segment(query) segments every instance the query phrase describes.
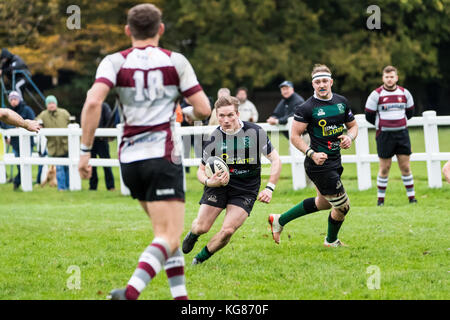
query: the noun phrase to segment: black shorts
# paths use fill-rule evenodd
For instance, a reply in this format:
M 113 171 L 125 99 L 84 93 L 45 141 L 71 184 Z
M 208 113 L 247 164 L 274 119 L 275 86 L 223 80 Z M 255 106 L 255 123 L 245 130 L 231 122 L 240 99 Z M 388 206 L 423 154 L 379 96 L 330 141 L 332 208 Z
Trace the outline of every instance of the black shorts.
M 245 192 L 239 189 L 227 185 L 223 187 L 210 188 L 205 186 L 203 195 L 199 203 L 208 205 L 224 209 L 229 204 L 235 205 L 245 210 L 249 216 L 253 207 L 258 195 L 259 187 L 252 190 L 248 190 Z
M 318 189 L 322 195 L 331 195 L 340 194 L 345 192 L 341 179 L 341 176 L 344 170 L 342 166 L 336 169 L 330 169 L 326 171 L 318 172 L 312 172 L 306 169 L 306 173 L 308 176 Z
M 408 130 L 402 130 L 400 131 L 382 131 L 378 134 L 376 138 L 377 148 L 378 157 L 387 159 L 392 157 L 397 154 L 406 155 L 411 155 L 411 144 L 409 135 Z
M 121 163 L 121 170 L 124 183 L 130 190 L 132 197 L 141 201 L 179 200 L 184 202 L 185 198 L 184 185 L 184 173 L 182 165 L 175 164 L 162 158 L 137 161 L 130 163 Z

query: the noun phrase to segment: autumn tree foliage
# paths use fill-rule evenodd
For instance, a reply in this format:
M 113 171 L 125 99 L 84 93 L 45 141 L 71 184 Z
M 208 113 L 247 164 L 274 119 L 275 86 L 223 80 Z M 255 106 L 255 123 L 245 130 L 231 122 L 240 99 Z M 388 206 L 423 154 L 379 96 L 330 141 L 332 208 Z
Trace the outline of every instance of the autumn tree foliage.
M 235 88 L 236 84 L 245 85 L 252 89 L 261 89 L 271 85 L 275 80 L 287 78 L 297 83 L 310 81 L 310 71 L 314 63 L 325 63 L 331 66 L 341 91 L 370 90 L 380 82 L 380 73 L 385 64 L 397 65 L 402 79 L 418 79 L 422 82 L 442 81 L 449 83 L 450 68 L 447 57 L 450 52 L 450 0 L 389 0 L 371 1 L 325 0 L 159 0 L 154 2 L 162 9 L 166 32 L 160 44 L 164 47 L 182 52 L 190 59 L 203 86 L 212 90 L 224 86 Z M 56 85 L 59 70 L 72 70 L 88 82 L 92 81 L 97 65 L 105 55 L 128 47 L 130 43 L 124 32 L 127 9 L 140 2 L 123 0 L 109 1 L 77 0 L 0 0 L 0 45 L 21 56 L 27 63 L 34 74 L 39 73 L 52 76 Z M 372 30 L 367 27 L 367 21 L 370 16 L 366 9 L 373 3 L 380 8 L 381 28 Z M 66 11 L 71 4 L 80 7 L 81 28 L 70 30 L 66 24 L 70 15 Z

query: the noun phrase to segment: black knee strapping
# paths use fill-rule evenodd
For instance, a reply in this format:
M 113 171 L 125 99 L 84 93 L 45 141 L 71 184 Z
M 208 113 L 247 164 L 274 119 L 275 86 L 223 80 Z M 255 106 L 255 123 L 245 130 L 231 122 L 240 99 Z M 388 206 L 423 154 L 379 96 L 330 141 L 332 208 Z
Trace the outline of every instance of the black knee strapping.
M 345 216 L 346 216 L 350 209 L 350 205 L 347 206 L 343 208 L 340 208 L 341 213 Z
M 303 201 L 303 205 L 304 209 L 307 213 L 312 213 L 318 211 L 318 209 L 315 203 L 315 198 L 308 198 Z

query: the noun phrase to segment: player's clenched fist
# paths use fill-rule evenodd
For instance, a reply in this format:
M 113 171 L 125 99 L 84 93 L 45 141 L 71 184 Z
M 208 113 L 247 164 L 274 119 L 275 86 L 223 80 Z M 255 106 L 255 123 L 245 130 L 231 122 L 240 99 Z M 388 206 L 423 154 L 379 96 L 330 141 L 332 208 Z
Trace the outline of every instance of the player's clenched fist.
M 265 203 L 270 203 L 272 196 L 272 191 L 266 188 L 260 192 L 257 199 L 258 199 L 258 201 Z
M 326 160 L 328 157 L 326 153 L 320 152 L 315 152 L 311 157 L 313 161 L 314 161 L 316 165 L 323 165 L 323 164 Z
M 91 176 L 92 172 L 92 168 L 89 164 L 90 156 L 90 154 L 85 154 L 87 155 L 81 155 L 80 158 L 78 167 L 79 171 L 79 173 L 82 179 L 89 179 Z

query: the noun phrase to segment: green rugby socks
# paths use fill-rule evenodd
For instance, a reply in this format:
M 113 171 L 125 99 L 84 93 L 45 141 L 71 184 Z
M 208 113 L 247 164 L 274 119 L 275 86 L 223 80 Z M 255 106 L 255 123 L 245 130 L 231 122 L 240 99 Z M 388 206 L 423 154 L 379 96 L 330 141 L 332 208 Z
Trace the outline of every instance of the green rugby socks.
M 329 243 L 331 243 L 337 240 L 338 233 L 340 229 L 343 222 L 344 221 L 337 221 L 333 219 L 330 212 L 328 219 L 328 229 L 326 241 Z
M 282 226 L 295 219 L 308 214 L 315 212 L 319 211 L 318 210 L 315 204 L 315 198 L 309 198 L 304 200 L 300 203 L 281 215 L 279 219 L 279 224 Z
M 214 253 L 210 253 L 206 245 L 195 257 L 196 260 L 200 262 L 202 262 L 206 260 L 212 256 L 213 254 Z

